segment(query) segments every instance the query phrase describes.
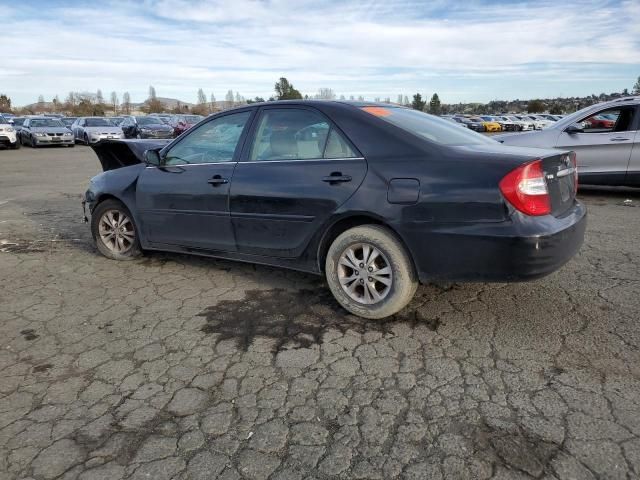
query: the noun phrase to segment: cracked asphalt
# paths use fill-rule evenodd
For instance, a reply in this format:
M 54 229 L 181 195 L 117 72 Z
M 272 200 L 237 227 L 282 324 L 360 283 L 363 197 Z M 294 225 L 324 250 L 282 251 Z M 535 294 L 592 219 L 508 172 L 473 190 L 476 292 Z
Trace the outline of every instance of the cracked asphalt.
M 579 255 L 560 271 L 539 281 L 517 284 L 458 284 L 421 287 L 410 307 L 386 321 L 364 321 L 340 310 L 319 277 L 264 267 L 170 254 L 150 254 L 136 262 L 115 262 L 102 257 L 94 249 L 87 226 L 81 223 L 80 195 L 100 166 L 91 150 L 80 146 L 73 149 L 0 150 L 0 478 L 45 480 L 194 479 L 531 479 L 631 479 L 640 477 L 640 261 L 640 193 L 632 191 L 580 191 L 590 215 L 586 241 Z

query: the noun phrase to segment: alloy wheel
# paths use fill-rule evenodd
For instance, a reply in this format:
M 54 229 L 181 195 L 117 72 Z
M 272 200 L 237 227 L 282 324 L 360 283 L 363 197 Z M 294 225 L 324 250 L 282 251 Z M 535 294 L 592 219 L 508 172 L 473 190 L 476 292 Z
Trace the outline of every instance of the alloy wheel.
M 350 298 L 362 304 L 371 305 L 379 303 L 389 294 L 393 281 L 391 265 L 383 252 L 371 244 L 365 243 L 359 243 L 347 247 L 340 256 L 337 269 L 338 279 L 343 290 Z
M 104 212 L 99 221 L 98 230 L 101 241 L 111 252 L 118 254 L 123 254 L 129 251 L 135 244 L 135 231 L 132 220 L 126 214 L 119 210 L 112 209 Z

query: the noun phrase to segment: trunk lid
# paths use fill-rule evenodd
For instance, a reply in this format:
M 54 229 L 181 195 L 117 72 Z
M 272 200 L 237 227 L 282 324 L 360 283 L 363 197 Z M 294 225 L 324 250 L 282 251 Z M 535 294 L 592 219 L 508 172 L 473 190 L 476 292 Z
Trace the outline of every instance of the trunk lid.
M 574 163 L 575 153 L 571 152 L 559 152 L 558 154 L 549 156 L 542 157 L 543 168 L 551 202 L 551 214 L 557 217 L 562 216 L 574 204 L 577 188 L 577 168 Z

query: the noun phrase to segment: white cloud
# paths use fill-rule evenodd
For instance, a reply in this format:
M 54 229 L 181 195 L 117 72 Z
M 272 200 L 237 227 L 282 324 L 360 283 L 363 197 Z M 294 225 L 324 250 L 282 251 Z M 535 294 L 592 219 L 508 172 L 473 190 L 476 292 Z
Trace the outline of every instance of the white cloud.
M 130 91 L 136 100 L 144 99 L 149 84 L 153 84 L 161 95 L 193 100 L 199 87 L 221 98 L 228 89 L 239 90 L 243 94 L 269 96 L 274 82 L 284 74 L 302 91 L 312 93 L 325 86 L 347 95 L 391 96 L 418 91 L 455 92 L 450 101 L 536 95 L 541 91 L 575 93 L 572 88 L 610 90 L 620 88 L 623 74 L 635 67 L 640 75 L 640 28 L 628 18 L 638 18 L 640 4 L 631 0 L 619 4 L 601 0 L 588 5 L 575 0 L 562 3 L 543 0 L 533 3 L 431 2 L 426 6 L 420 1 L 363 1 L 327 3 L 307 0 L 246 0 L 226 1 L 146 0 L 139 5 L 115 0 L 103 5 L 47 7 L 47 15 L 36 15 L 37 7 L 15 7 L 3 29 L 3 44 L 9 46 L 0 69 L 0 84 L 16 103 L 29 103 L 41 93 L 48 97 L 74 90 Z

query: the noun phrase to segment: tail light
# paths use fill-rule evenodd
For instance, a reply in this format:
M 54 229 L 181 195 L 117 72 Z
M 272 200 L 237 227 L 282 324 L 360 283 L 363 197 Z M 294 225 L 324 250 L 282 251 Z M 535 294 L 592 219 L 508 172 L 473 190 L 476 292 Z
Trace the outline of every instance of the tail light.
M 520 166 L 506 175 L 500 182 L 499 187 L 504 196 L 514 208 L 528 215 L 535 216 L 548 215 L 551 211 L 551 202 L 542 164 L 542 160 L 536 160 Z

